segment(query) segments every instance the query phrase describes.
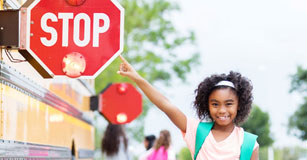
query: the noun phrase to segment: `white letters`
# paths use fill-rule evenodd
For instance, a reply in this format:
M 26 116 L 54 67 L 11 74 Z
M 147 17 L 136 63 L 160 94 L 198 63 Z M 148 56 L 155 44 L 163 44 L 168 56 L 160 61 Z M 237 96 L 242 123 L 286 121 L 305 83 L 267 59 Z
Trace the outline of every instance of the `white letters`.
M 73 17 L 73 13 L 58 13 L 58 17 L 59 19 L 63 19 L 62 30 L 62 45 L 63 47 L 67 47 L 68 45 L 68 39 L 69 29 L 68 31 L 69 25 L 69 19 L 72 19 Z
M 43 44 L 48 47 L 53 46 L 57 41 L 57 34 L 56 30 L 52 27 L 47 26 L 47 20 L 49 19 L 53 22 L 57 22 L 57 17 L 53 13 L 47 12 L 49 13 L 44 14 L 41 19 L 41 27 L 43 30 L 44 31 L 51 34 L 51 36 L 50 40 L 46 40 L 48 39 L 45 37 L 41 37 L 40 39 Z
M 88 15 L 84 13 L 80 13 L 75 17 L 74 22 L 74 34 L 73 39 L 76 45 L 81 46 L 79 47 L 83 47 L 85 46 L 89 43 L 90 39 L 90 19 Z M 82 42 L 80 39 L 80 21 L 81 19 L 84 20 L 84 39 Z
M 109 28 L 110 24 L 110 20 L 109 18 L 106 14 L 102 13 L 94 13 L 93 31 L 93 47 L 99 47 L 99 33 L 103 33 L 107 31 Z M 100 20 L 103 20 L 104 22 L 104 24 L 101 28 L 99 25 Z
M 44 32 L 52 34 L 49 40 L 45 37 L 40 37 L 42 44 L 48 47 L 52 46 L 56 44 L 58 39 L 58 34 L 56 28 L 47 25 L 47 21 L 50 20 L 53 22 L 58 22 L 58 19 L 62 19 L 62 47 L 68 47 L 69 43 L 69 38 L 70 20 L 74 19 L 73 20 L 73 40 L 76 45 L 80 47 L 84 47 L 88 45 L 91 40 L 91 35 L 93 35 L 92 38 L 93 42 L 92 47 L 99 47 L 99 37 L 101 33 L 107 32 L 110 27 L 110 20 L 107 14 L 101 13 L 94 13 L 93 16 L 92 33 L 91 30 L 91 20 L 90 16 L 85 13 L 78 13 L 75 17 L 73 13 L 61 13 L 63 12 L 58 13 L 58 17 L 54 14 L 49 12 L 43 15 L 41 19 L 41 27 Z M 84 28 L 84 32 L 80 32 L 80 28 Z M 101 19 L 104 25 L 100 26 Z M 84 37 L 82 41 L 80 35 Z M 80 23 L 82 21 L 85 23 Z

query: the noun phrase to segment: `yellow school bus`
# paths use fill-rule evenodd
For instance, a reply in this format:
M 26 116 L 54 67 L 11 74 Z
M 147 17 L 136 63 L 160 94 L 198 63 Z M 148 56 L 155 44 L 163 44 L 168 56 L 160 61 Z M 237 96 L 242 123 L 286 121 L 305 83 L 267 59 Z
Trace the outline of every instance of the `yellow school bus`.
M 15 50 L 7 49 L 4 46 L 0 47 L 0 127 L 0 159 L 72 159 L 93 159 L 94 153 L 94 128 L 92 124 L 92 113 L 90 110 L 90 97 L 95 94 L 94 87 L 94 80 L 85 80 L 65 78 L 47 79 L 43 79 L 37 71 Z M 21 5 L 22 0 L 8 0 L 6 1 L 0 0 L 1 9 L 10 6 L 8 2 Z

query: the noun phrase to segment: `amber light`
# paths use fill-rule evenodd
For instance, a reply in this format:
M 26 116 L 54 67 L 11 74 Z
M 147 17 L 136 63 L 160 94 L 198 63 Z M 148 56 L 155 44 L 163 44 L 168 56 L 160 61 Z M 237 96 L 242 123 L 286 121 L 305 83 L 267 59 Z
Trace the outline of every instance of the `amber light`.
M 117 90 L 120 94 L 125 94 L 127 92 L 128 86 L 128 85 L 124 83 L 120 83 L 119 85 L 118 83 Z
M 74 52 L 70 53 L 65 56 L 64 56 L 62 64 L 62 69 L 65 74 L 69 77 L 74 78 L 80 77 L 85 70 L 86 66 L 86 62 L 84 56 L 81 54 L 77 52 Z
M 64 0 L 70 5 L 75 6 L 79 6 L 83 4 L 86 0 Z
M 120 124 L 127 122 L 127 118 L 128 119 L 126 114 L 124 113 L 120 113 L 118 114 L 117 114 L 116 118 L 118 123 L 122 123 Z

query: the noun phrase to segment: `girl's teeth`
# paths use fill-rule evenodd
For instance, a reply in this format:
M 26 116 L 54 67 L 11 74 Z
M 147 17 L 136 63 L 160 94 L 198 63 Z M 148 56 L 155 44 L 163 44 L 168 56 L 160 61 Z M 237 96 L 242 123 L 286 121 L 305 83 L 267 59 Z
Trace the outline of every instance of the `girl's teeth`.
M 223 116 L 225 117 L 218 117 L 222 120 L 225 120 L 229 117 L 227 116 Z

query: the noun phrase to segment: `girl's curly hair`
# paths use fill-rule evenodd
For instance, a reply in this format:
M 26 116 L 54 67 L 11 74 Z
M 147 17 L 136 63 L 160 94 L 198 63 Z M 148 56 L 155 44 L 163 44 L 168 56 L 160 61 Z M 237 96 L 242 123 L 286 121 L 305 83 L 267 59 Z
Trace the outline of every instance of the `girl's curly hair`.
M 237 113 L 237 115 L 234 121 L 234 123 L 238 125 L 244 122 L 248 116 L 251 109 L 252 101 L 253 101 L 252 90 L 253 88 L 250 80 L 245 77 L 241 76 L 241 74 L 237 72 L 230 71 L 229 75 L 223 74 L 218 74 L 220 75 L 215 74 L 211 76 L 206 78 L 199 84 L 197 89 L 195 91 L 196 95 L 194 103 L 194 107 L 196 108 L 198 117 L 202 120 L 205 119 L 213 119 L 210 115 L 209 108 L 209 97 L 212 92 L 217 89 L 224 88 L 228 87 L 226 86 L 215 86 L 217 83 L 223 80 L 231 81 L 234 85 L 236 89 L 233 89 L 237 96 L 238 96 L 239 104 L 239 108 L 240 108 Z

